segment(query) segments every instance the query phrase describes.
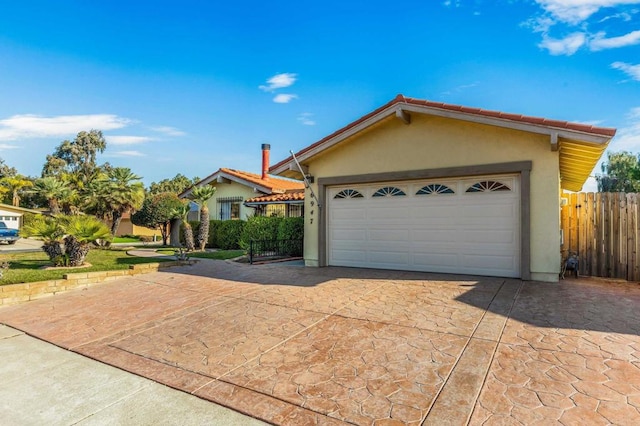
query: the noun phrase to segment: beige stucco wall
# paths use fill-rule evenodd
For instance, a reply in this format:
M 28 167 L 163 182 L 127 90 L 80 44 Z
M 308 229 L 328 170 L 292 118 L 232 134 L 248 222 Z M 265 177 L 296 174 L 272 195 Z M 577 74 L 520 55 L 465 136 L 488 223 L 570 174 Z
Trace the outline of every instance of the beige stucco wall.
M 387 119 L 366 132 L 347 141 L 304 163 L 309 166 L 309 173 L 317 179 L 327 177 L 466 166 L 523 161 L 532 161 L 531 180 L 531 276 L 532 280 L 557 281 L 560 266 L 559 161 L 558 152 L 551 151 L 549 137 L 508 129 L 412 113 L 411 125 L 406 125 L 394 117 Z M 310 205 L 312 199 L 308 190 L 305 199 L 305 260 L 308 266 L 318 266 L 319 209 Z M 317 194 L 318 188 L 314 183 L 313 188 Z
M 226 183 L 218 183 L 216 182 L 211 185 L 216 187 L 216 194 L 208 201 L 209 213 L 211 220 L 219 219 L 219 213 L 216 209 L 216 198 L 242 197 L 243 201 L 263 194 L 259 192 L 254 192 L 252 187 L 245 186 L 236 182 Z M 244 220 L 253 215 L 255 209 L 240 204 L 240 219 Z

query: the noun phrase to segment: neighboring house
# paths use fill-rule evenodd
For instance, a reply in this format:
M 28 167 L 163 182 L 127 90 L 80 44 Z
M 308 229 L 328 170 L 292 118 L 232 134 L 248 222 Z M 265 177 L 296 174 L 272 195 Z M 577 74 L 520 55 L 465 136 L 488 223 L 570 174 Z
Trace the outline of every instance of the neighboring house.
M 300 181 L 268 174 L 270 145 L 262 144 L 262 175 L 226 168 L 222 168 L 194 185 L 196 186 L 209 185 L 216 187 L 216 193 L 208 204 L 211 219 L 220 220 L 241 219 L 245 220 L 252 215 L 268 216 L 277 215 L 287 217 L 298 217 L 303 216 L 304 202 L 304 183 Z M 188 198 L 191 188 L 180 194 L 180 198 Z M 195 218 L 195 214 L 190 214 L 190 220 Z
M 152 236 L 155 238 L 161 238 L 161 234 L 159 229 L 151 229 L 146 227 L 134 225 L 131 221 L 131 213 L 127 213 L 129 212 L 123 214 L 121 221 L 116 232 L 116 236 L 130 235 L 141 236 Z M 111 225 L 108 222 L 107 225 Z
M 34 210 L 25 208 L 17 207 L 11 205 L 0 203 L 0 221 L 4 221 L 8 228 L 16 229 L 20 229 L 23 223 L 22 217 L 24 213 L 43 214 L 43 212 L 38 210 Z
M 345 266 L 513 277 L 529 280 L 557 281 L 560 268 L 560 190 L 579 191 L 615 133 L 614 129 L 426 101 L 397 95 L 392 101 L 295 154 L 305 171 L 314 181 L 311 187 L 319 199 L 314 200 L 307 189 L 305 212 L 305 263 L 310 266 Z M 271 173 L 294 177 L 301 177 L 290 157 L 270 168 Z

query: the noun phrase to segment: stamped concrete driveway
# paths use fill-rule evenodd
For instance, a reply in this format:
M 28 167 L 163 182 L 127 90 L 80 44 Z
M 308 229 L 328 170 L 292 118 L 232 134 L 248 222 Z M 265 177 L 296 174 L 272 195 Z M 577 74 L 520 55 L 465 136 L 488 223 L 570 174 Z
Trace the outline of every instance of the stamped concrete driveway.
M 567 424 L 640 424 L 640 285 L 596 280 L 568 280 L 556 285 L 515 280 L 338 268 L 310 268 L 267 265 L 251 266 L 219 261 L 202 261 L 196 265 L 128 278 L 0 310 L 0 322 L 73 351 L 182 390 L 249 415 L 275 424 Z

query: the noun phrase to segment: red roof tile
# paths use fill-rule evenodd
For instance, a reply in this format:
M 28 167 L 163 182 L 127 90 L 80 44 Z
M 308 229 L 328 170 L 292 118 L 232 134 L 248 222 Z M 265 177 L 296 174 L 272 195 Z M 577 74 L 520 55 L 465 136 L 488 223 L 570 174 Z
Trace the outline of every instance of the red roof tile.
M 265 195 L 257 197 L 252 198 L 245 201 L 245 203 L 274 203 L 292 201 L 304 201 L 304 191 L 296 191 L 282 194 L 277 194 Z
M 494 118 L 530 124 L 557 128 L 593 134 L 598 136 L 613 137 L 617 130 L 613 128 L 599 127 L 566 121 L 547 119 L 543 118 L 483 109 L 418 99 L 406 97 L 400 94 L 391 101 L 331 134 L 299 151 L 294 155 L 299 156 L 312 149 L 360 124 L 368 119 L 385 110 L 397 104 L 403 104 L 423 106 L 433 108 L 460 112 L 460 113 Z M 292 160 L 290 155 L 289 157 L 269 168 L 273 170 Z
M 225 168 L 221 168 L 220 172 L 235 176 L 239 178 L 269 189 L 273 192 L 283 192 L 304 189 L 304 183 L 287 179 L 278 178 L 270 176 L 266 179 L 262 179 L 261 175 L 249 172 Z

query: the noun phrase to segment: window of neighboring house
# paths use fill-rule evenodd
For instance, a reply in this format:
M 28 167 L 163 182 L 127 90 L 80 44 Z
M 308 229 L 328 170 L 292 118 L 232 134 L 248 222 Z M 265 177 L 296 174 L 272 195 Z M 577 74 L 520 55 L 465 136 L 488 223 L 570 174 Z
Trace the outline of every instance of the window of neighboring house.
M 300 217 L 304 216 L 304 205 L 302 204 L 289 204 L 288 207 L 287 217 Z
M 240 206 L 243 201 L 243 197 L 227 197 L 223 198 L 216 198 L 216 216 L 221 220 L 240 219 Z

